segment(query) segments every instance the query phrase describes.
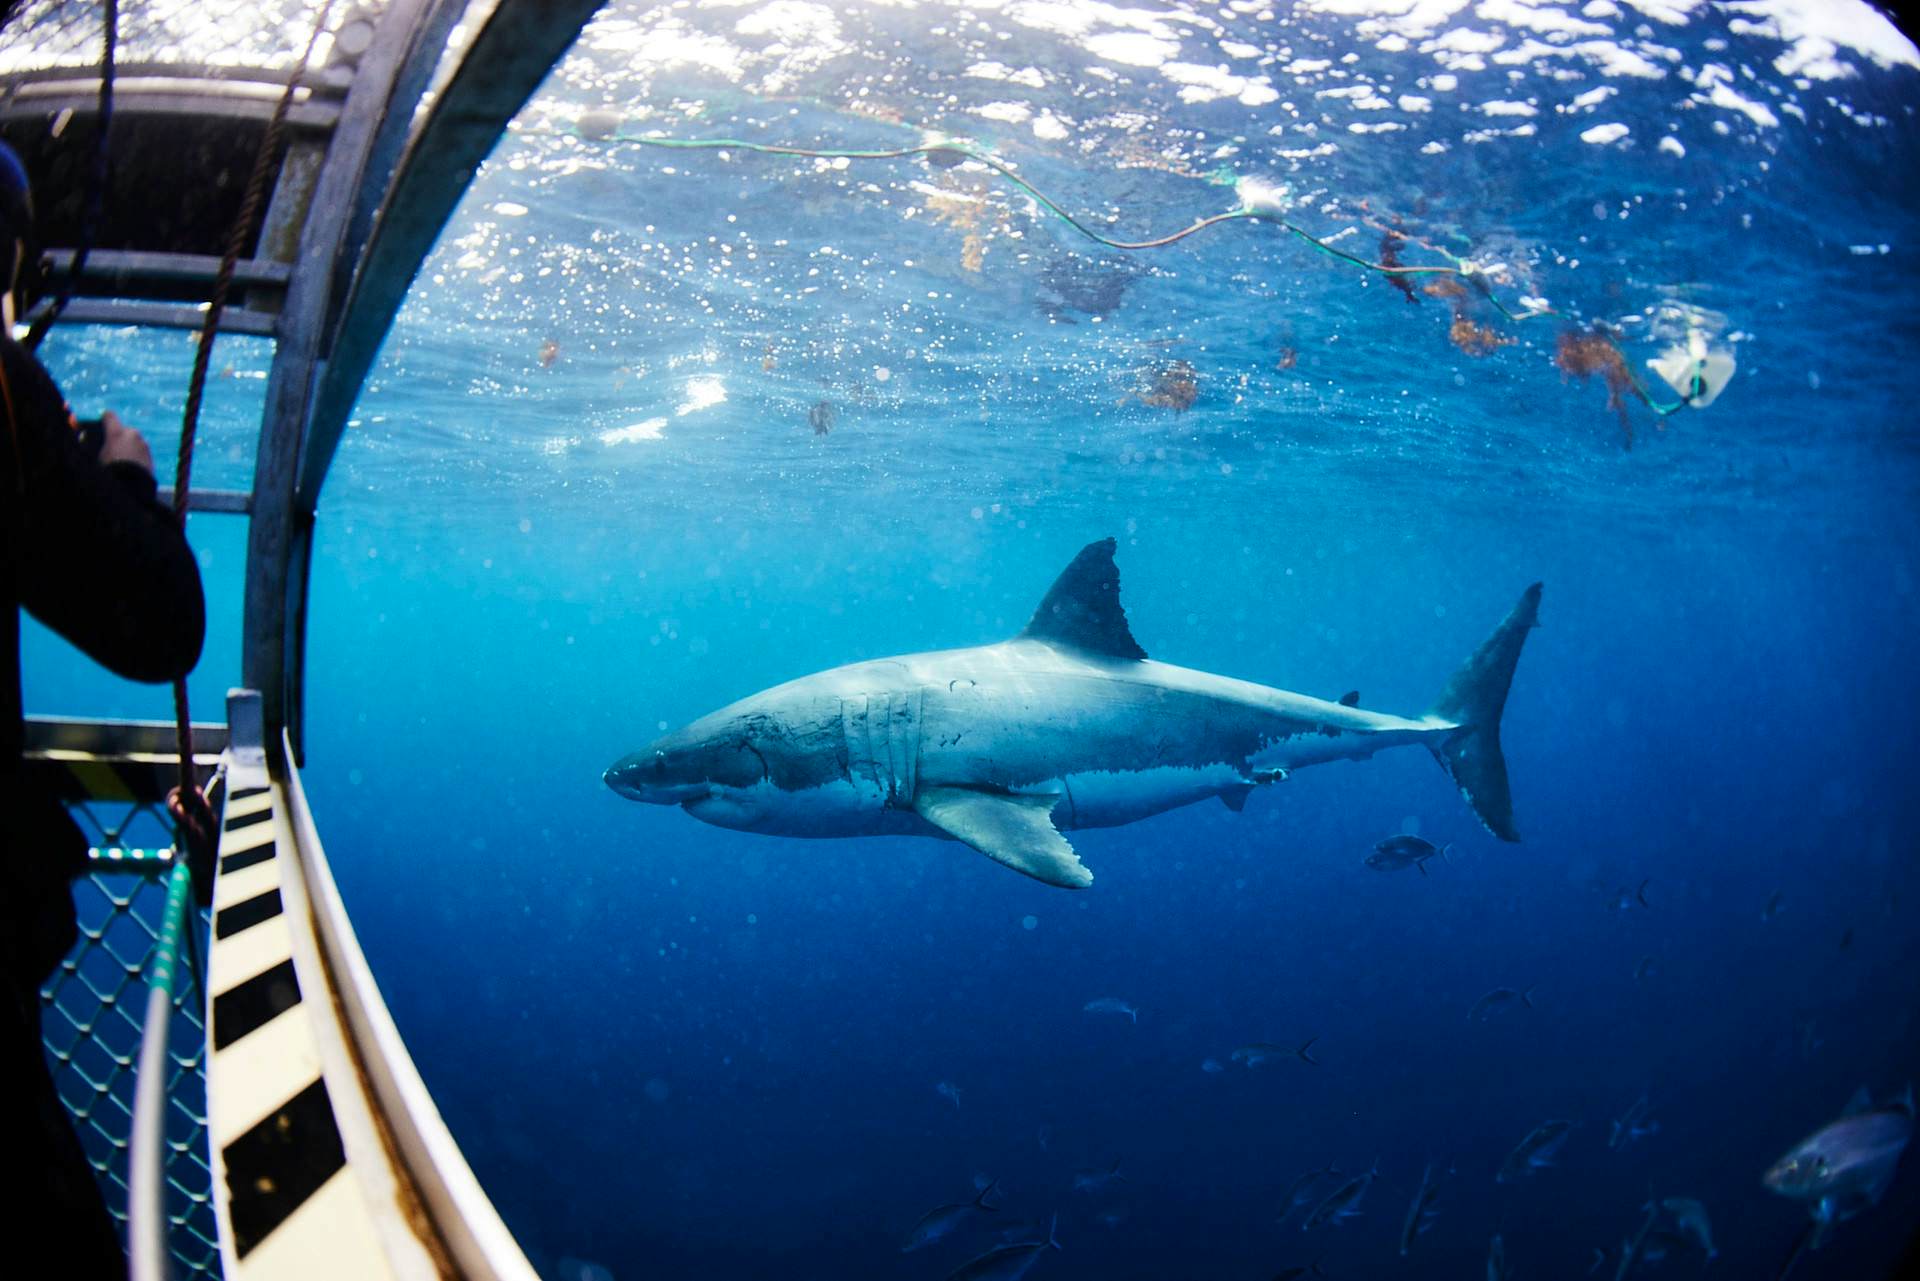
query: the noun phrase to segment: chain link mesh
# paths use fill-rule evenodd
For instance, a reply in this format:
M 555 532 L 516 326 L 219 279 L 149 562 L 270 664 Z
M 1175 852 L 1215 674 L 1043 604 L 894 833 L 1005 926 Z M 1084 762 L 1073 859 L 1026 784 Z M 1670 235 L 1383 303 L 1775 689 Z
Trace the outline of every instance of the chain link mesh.
M 169 818 L 158 804 L 96 801 L 75 804 L 70 810 L 93 847 L 89 874 L 74 885 L 81 935 L 73 950 L 41 992 L 43 1037 L 56 1085 L 74 1120 L 107 1202 L 125 1237 L 134 1079 L 147 992 L 144 976 L 148 956 L 162 930 L 173 833 Z M 199 985 L 208 930 L 208 913 L 195 907 L 187 936 L 188 972 L 177 985 L 171 1029 L 165 1134 L 168 1234 L 176 1278 L 220 1278 L 207 1129 L 205 997 Z

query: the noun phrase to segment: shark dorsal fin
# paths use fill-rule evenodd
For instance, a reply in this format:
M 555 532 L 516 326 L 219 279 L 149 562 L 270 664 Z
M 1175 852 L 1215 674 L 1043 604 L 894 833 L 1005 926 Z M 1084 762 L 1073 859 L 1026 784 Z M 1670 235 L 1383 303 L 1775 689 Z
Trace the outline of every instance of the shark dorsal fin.
M 1865 1085 L 1861 1085 L 1853 1092 L 1841 1114 L 1843 1118 L 1867 1113 L 1874 1110 L 1874 1105 L 1870 1091 Z
M 1100 655 L 1128 659 L 1144 659 L 1148 656 L 1131 634 L 1120 599 L 1118 571 L 1114 561 L 1116 542 L 1110 537 L 1087 545 L 1058 577 L 1020 636 L 1075 648 Z
M 1359 705 L 1360 695 L 1358 690 L 1350 690 L 1342 695 L 1338 701 L 1339 705 L 1356 709 Z

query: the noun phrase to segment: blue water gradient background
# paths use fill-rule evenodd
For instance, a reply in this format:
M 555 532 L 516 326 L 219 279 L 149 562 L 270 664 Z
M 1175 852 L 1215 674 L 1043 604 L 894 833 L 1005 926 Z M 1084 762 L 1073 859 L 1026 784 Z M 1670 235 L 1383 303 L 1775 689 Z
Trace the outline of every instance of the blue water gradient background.
M 306 781 L 337 876 L 395 1017 L 463 1150 L 533 1261 L 550 1277 L 829 1277 L 939 1278 L 996 1238 L 982 1229 L 903 1257 L 915 1218 L 997 1176 L 1008 1220 L 1061 1217 L 1037 1278 L 1256 1278 L 1315 1259 L 1334 1277 L 1480 1275 L 1495 1232 L 1520 1277 L 1577 1277 L 1637 1226 L 1647 1195 L 1698 1197 L 1712 1214 L 1722 1276 L 1771 1275 L 1805 1220 L 1759 1174 L 1864 1084 L 1886 1096 L 1920 1072 L 1916 747 L 1920 460 L 1910 411 L 1920 72 L 1861 59 L 1852 78 L 1797 89 L 1719 7 L 1657 34 L 1687 67 L 1730 61 L 1777 124 L 1692 101 L 1686 83 L 1487 67 L 1442 96 L 1420 51 L 1386 53 L 1334 15 L 1220 18 L 1316 126 L 1267 105 L 1186 102 L 1146 73 L 1074 78 L 1078 57 L 987 11 L 929 36 L 930 14 L 849 10 L 850 54 L 776 88 L 677 63 L 633 73 L 613 16 L 501 144 L 422 277 L 327 483 L 313 568 Z M 1233 812 L 1212 803 L 1073 840 L 1098 880 L 1083 894 L 1038 886 L 950 842 L 747 837 L 615 797 L 600 771 L 662 730 L 779 680 L 855 659 L 1009 636 L 1082 543 L 1114 534 L 1132 630 L 1156 659 L 1416 713 L 1532 580 L 1547 584 L 1504 722 L 1522 845 L 1487 837 L 1425 752 L 1306 770 Z M 1163 233 L 1232 203 L 1216 169 L 1289 182 L 1300 223 L 1371 256 L 1384 222 L 1512 268 L 1499 287 L 1617 327 L 1635 366 L 1679 334 L 1671 306 L 1690 305 L 1741 364 L 1723 397 L 1624 443 L 1601 387 L 1566 381 L 1550 362 L 1559 321 L 1489 322 L 1515 342 L 1479 359 L 1451 346 L 1444 302 L 1418 304 L 1266 226 L 1236 223 L 1132 259 L 1101 252 L 977 173 L 984 260 L 968 268 L 965 224 L 923 161 L 830 164 L 661 152 L 580 136 L 585 108 L 624 112 L 622 129 L 854 146 L 902 142 L 889 114 L 996 144 L 1033 181 L 1119 236 Z M 57 335 L 48 356 L 79 405 L 117 403 L 169 459 L 187 341 L 84 330 Z M 1025 100 L 1065 114 L 1103 94 L 1154 119 L 1132 154 L 1096 127 L 1058 143 L 965 112 L 1014 91 L 955 70 L 990 51 L 1047 69 Z M 268 350 L 223 339 L 200 483 L 247 485 Z M 193 696 L 203 717 L 237 678 L 243 529 L 230 517 L 195 517 L 214 623 Z M 1400 133 L 1352 133 L 1329 81 L 1283 80 L 1279 45 L 1356 53 L 1343 76 L 1444 101 Z M 164 716 L 163 695 L 109 683 L 35 629 L 26 656 L 30 710 Z M 1904 1168 L 1884 1203 L 1801 1265 L 1807 1279 L 1885 1275 L 1920 1211 L 1920 1174 Z M 1379 1165 L 1359 1219 L 1309 1232 L 1273 1220 L 1296 1174 Z M 1493 1181 L 1505 1153 L 1546 1118 L 1576 1122 L 1557 1165 L 1515 1185 Z M 1426 877 L 1365 868 L 1372 842 L 1405 829 L 1455 847 Z M 1060 262 L 1095 279 L 1131 273 L 1111 312 L 1062 309 L 1041 276 Z M 1184 414 L 1142 402 L 1141 378 L 1177 358 L 1196 370 L 1200 395 Z M 1399 1259 L 1400 1220 L 1428 1162 L 1442 1171 L 1435 1227 Z M 1535 133 L 1467 142 L 1485 101 L 1533 99 Z M 1232 1064 L 1237 1045 L 1313 1037 L 1321 1063 Z M 1644 1092 L 1659 1133 L 1614 1152 L 1608 1123 Z M 1534 988 L 1534 1008 L 1466 1014 L 1493 987 Z M 1127 1181 L 1076 1193 L 1072 1173 L 1119 1159 Z M 1600 115 L 1561 106 L 1600 82 L 1619 88 Z M 1137 1004 L 1139 1023 L 1081 1012 L 1103 995 Z M 1621 145 L 1580 139 L 1601 118 L 1632 126 Z M 736 13 L 687 13 L 720 37 Z

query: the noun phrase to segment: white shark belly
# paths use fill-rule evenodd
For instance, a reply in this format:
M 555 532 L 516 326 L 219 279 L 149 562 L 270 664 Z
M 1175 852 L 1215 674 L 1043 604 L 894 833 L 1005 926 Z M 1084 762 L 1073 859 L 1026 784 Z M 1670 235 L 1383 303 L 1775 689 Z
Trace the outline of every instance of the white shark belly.
M 1060 780 L 1064 799 L 1053 811 L 1054 822 L 1063 830 L 1125 825 L 1179 807 L 1243 790 L 1249 782 L 1242 771 L 1225 763 L 1200 766 L 1161 766 L 1135 771 L 1091 770 L 1068 775 Z

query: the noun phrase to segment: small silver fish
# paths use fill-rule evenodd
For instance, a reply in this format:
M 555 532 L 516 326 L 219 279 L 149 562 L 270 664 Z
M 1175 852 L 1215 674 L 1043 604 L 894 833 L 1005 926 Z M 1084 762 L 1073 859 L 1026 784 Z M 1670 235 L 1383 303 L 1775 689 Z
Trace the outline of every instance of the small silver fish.
M 1693 1198 L 1669 1197 L 1663 1200 L 1662 1205 L 1674 1218 L 1681 1231 L 1704 1251 L 1708 1260 L 1717 1257 L 1717 1250 L 1713 1244 L 1711 1227 L 1707 1212 L 1702 1202 Z
M 1614 1281 L 1625 1281 L 1642 1260 L 1647 1239 L 1658 1219 L 1660 1208 L 1656 1202 L 1650 1200 L 1644 1205 L 1647 1215 L 1635 1236 L 1622 1242 L 1620 1261 L 1614 1276 Z
M 1762 1179 L 1765 1186 L 1778 1194 L 1806 1203 L 1816 1226 L 1811 1246 L 1818 1249 L 1833 1226 L 1878 1204 L 1916 1127 L 1912 1087 L 1899 1100 L 1876 1108 L 1864 1086 L 1857 1091 L 1840 1117 L 1802 1140 L 1771 1166 Z
M 1636 905 L 1648 909 L 1651 905 L 1646 897 L 1646 890 L 1650 882 L 1649 878 L 1641 881 L 1637 887 L 1631 890 L 1624 887 L 1617 888 L 1613 893 L 1611 907 L 1616 911 L 1623 912 L 1632 910 Z
M 1537 1126 L 1524 1137 L 1508 1156 L 1496 1176 L 1496 1181 L 1502 1183 L 1510 1182 L 1551 1166 L 1555 1155 L 1564 1143 L 1573 1123 L 1565 1120 L 1548 1120 Z
M 936 1084 L 935 1089 L 938 1094 L 952 1102 L 953 1106 L 957 1109 L 961 1109 L 961 1093 L 958 1087 L 949 1081 L 941 1081 Z
M 987 1202 L 998 1186 L 998 1179 L 989 1182 L 971 1201 L 939 1206 L 929 1211 L 916 1222 L 902 1248 L 902 1252 L 910 1252 L 927 1246 L 945 1237 L 980 1212 L 996 1212 L 997 1207 Z
M 1091 1193 L 1099 1190 L 1111 1182 L 1127 1182 L 1126 1177 L 1121 1172 L 1121 1159 L 1116 1157 L 1107 1169 L 1092 1168 L 1077 1170 L 1073 1177 L 1073 1191 Z
M 1320 1061 L 1310 1055 L 1309 1050 L 1318 1040 L 1317 1035 L 1292 1048 L 1272 1043 L 1252 1043 L 1234 1050 L 1230 1057 L 1235 1063 L 1243 1063 L 1250 1069 L 1271 1060 L 1293 1058 L 1312 1065 L 1319 1065 Z
M 1437 1212 L 1432 1209 L 1432 1205 L 1437 1196 L 1438 1185 L 1433 1176 L 1433 1168 L 1430 1162 L 1423 1172 L 1421 1182 L 1404 1220 L 1399 1250 L 1401 1257 L 1407 1256 L 1416 1237 L 1428 1229 Z
M 1660 1123 L 1649 1118 L 1650 1109 L 1647 1094 L 1643 1092 L 1626 1110 L 1619 1118 L 1611 1122 L 1608 1144 L 1610 1150 L 1620 1150 L 1633 1142 L 1658 1132 Z
M 1281 1211 L 1276 1217 L 1276 1222 L 1282 1222 L 1296 1210 L 1313 1202 L 1315 1198 L 1315 1185 L 1325 1179 L 1338 1177 L 1340 1173 L 1336 1166 L 1330 1164 L 1303 1174 L 1296 1179 L 1287 1192 Z
M 1537 984 L 1521 991 L 1505 987 L 1497 987 L 1482 995 L 1469 1010 L 1468 1021 L 1486 1021 L 1494 1009 L 1502 1007 L 1517 999 L 1525 1008 L 1534 1009 L 1531 994 L 1537 989 Z
M 1302 1222 L 1303 1231 L 1330 1222 L 1338 1223 L 1359 1214 L 1358 1206 L 1365 1192 L 1377 1175 L 1377 1165 L 1372 1169 L 1346 1182 L 1320 1202 Z
M 1641 1263 L 1647 1265 L 1656 1265 L 1670 1258 L 1677 1258 L 1693 1252 L 1696 1244 L 1691 1238 L 1681 1233 L 1656 1226 L 1645 1238 L 1641 1255 Z
M 1111 997 L 1101 997 L 1088 1002 L 1083 1008 L 1083 1012 L 1121 1014 L 1126 1016 L 1137 1025 L 1138 1010 L 1122 999 Z
M 1024 1276 L 1047 1251 L 1061 1249 L 1056 1237 L 1057 1214 L 1050 1223 L 1045 1240 L 999 1245 L 962 1265 L 948 1275 L 947 1281 L 1015 1281 Z
M 1490 1240 L 1486 1269 L 1486 1281 L 1509 1281 L 1512 1275 L 1506 1260 L 1503 1238 L 1496 1233 Z
M 1389 872 L 1414 867 L 1427 876 L 1426 861 L 1437 856 L 1448 862 L 1452 843 L 1440 848 L 1419 836 L 1400 834 L 1385 839 L 1377 843 L 1364 861 L 1366 866 L 1377 871 Z

